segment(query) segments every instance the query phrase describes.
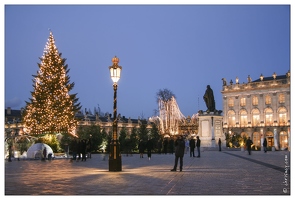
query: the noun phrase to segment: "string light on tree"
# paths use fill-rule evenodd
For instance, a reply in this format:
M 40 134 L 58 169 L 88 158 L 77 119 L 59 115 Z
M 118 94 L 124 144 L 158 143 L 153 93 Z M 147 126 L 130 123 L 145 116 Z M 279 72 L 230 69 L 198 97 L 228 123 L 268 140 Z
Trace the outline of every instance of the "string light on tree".
M 38 64 L 39 70 L 37 71 L 37 75 L 33 75 L 33 87 L 34 91 L 31 92 L 32 96 L 29 102 L 26 102 L 26 107 L 23 114 L 24 129 L 26 133 L 33 135 L 38 134 L 47 134 L 68 133 L 73 134 L 77 126 L 77 122 L 75 119 L 75 113 L 79 111 L 81 107 L 76 96 L 78 94 L 68 94 L 74 88 L 74 83 L 70 83 L 70 77 L 67 75 L 69 71 L 67 63 L 65 64 L 66 59 L 62 58 L 55 44 L 55 41 L 52 33 L 50 30 L 50 34 L 42 55 Z

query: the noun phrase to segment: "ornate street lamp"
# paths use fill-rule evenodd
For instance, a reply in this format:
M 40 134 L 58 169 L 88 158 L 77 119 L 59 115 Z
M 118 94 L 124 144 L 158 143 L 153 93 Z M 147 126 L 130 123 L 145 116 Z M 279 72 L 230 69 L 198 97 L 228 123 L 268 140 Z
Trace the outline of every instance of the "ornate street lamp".
M 121 73 L 122 67 L 118 65 L 120 59 L 115 56 L 116 57 L 112 58 L 113 65 L 109 67 L 111 78 L 113 81 L 114 94 L 113 113 L 113 135 L 112 140 L 110 145 L 109 164 L 109 171 L 122 171 L 122 163 L 120 149 L 120 145 L 117 136 L 117 126 L 118 128 L 117 119 L 117 82 L 119 81 Z

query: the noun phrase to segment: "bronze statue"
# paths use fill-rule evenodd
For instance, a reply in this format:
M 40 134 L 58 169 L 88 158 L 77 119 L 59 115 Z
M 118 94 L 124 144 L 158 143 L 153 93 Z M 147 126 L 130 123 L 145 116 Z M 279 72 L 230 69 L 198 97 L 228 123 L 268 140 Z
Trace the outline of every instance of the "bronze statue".
M 205 101 L 207 108 L 206 112 L 214 112 L 216 111 L 215 107 L 215 103 L 213 91 L 210 86 L 211 85 L 207 85 L 207 89 L 203 97 L 204 101 Z

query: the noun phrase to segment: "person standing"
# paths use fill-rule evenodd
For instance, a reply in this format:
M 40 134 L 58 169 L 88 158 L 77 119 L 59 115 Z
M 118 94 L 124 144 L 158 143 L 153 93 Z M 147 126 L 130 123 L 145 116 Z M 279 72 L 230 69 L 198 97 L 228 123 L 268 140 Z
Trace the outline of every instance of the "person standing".
M 77 138 L 73 138 L 71 144 L 72 151 L 73 157 L 71 161 L 76 161 L 77 159 L 78 144 L 78 139 Z
M 148 139 L 146 147 L 147 147 L 147 154 L 149 161 L 151 158 L 151 151 L 153 148 L 153 143 L 151 139 Z
M 198 156 L 196 157 L 200 157 L 200 151 L 201 139 L 200 141 L 199 136 L 197 136 L 197 140 L 196 145 L 198 153 Z
M 143 140 L 141 139 L 138 146 L 140 155 L 140 158 L 143 158 L 144 148 L 145 150 L 144 145 L 145 147 Z
M 246 144 L 249 155 L 251 155 L 251 147 L 253 143 L 251 139 L 250 138 L 249 136 L 246 142 Z
M 219 147 L 219 151 L 221 151 L 221 141 L 220 137 L 218 143 Z
M 171 171 L 175 171 L 177 170 L 178 160 L 180 160 L 180 171 L 182 171 L 183 165 L 183 159 L 185 147 L 185 141 L 183 140 L 183 136 L 179 135 L 177 140 L 175 142 L 175 161 L 173 169 L 171 169 Z
M 267 150 L 267 141 L 265 137 L 263 144 L 264 151 L 266 154 Z
M 190 142 L 189 140 L 190 153 L 190 157 L 193 157 L 191 156 L 195 157 L 195 151 L 194 153 L 195 149 L 195 145 L 196 147 L 195 140 L 192 136 Z
M 82 157 L 81 161 L 86 161 L 86 152 L 87 148 L 86 150 L 87 144 L 87 143 L 85 139 L 82 139 L 80 144 L 81 146 L 81 151 Z

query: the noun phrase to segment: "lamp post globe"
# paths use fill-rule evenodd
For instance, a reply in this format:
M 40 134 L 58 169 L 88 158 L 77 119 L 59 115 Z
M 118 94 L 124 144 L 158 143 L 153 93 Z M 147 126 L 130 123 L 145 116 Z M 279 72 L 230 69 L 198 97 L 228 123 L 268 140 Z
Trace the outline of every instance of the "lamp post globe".
M 117 82 L 119 81 L 121 73 L 122 67 L 118 65 L 120 59 L 115 56 L 116 57 L 112 58 L 113 65 L 109 67 L 111 78 L 113 82 L 114 95 L 113 110 L 113 132 L 112 139 L 110 144 L 109 165 L 109 171 L 122 171 L 122 163 L 120 150 L 120 146 L 117 135 L 118 126 L 117 117 L 117 86 L 118 88 Z

